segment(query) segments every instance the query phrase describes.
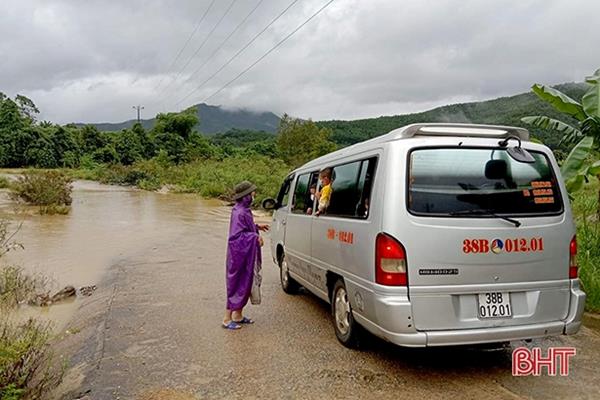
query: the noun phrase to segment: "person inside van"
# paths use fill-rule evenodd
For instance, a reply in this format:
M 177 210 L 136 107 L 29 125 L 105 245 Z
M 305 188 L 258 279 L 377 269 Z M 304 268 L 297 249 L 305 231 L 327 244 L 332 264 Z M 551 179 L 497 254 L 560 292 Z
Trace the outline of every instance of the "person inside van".
M 321 181 L 321 189 L 318 195 L 318 207 L 317 211 L 314 215 L 318 216 L 325 213 L 330 203 L 332 192 L 331 182 L 332 182 L 332 168 L 325 168 L 320 172 L 319 177 Z
M 311 215 L 313 212 L 313 206 L 316 195 L 316 184 L 312 184 L 309 189 L 309 191 L 305 204 L 305 210 L 306 214 Z

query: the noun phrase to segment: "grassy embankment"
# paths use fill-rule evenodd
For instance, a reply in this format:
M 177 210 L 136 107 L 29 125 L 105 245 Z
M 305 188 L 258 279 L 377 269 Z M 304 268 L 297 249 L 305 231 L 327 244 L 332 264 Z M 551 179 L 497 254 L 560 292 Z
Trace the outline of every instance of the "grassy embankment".
M 168 184 L 171 191 L 181 193 L 196 193 L 207 198 L 228 198 L 235 184 L 243 180 L 248 180 L 254 183 L 258 187 L 255 205 L 259 204 L 265 197 L 275 197 L 285 176 L 291 169 L 281 160 L 267 157 L 256 156 L 248 158 L 234 157 L 229 157 L 222 160 L 211 159 L 176 165 L 156 158 L 149 160 L 137 162 L 130 166 L 117 166 L 93 165 L 86 169 L 72 170 L 71 175 L 77 179 L 89 179 L 111 184 L 134 185 L 146 190 L 157 190 Z
M 598 190 L 600 183 L 595 179 L 581 191 L 576 193 L 574 201 L 572 203 L 577 229 L 578 254 L 577 259 L 579 267 L 579 275 L 585 291 L 587 295 L 586 310 L 596 312 L 600 312 L 600 221 L 597 214 L 598 206 Z

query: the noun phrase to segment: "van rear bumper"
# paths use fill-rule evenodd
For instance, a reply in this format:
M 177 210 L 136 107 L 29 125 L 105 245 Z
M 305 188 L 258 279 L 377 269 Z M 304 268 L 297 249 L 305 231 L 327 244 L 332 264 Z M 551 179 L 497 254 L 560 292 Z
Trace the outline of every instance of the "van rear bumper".
M 527 339 L 565 334 L 569 335 L 577 332 L 580 328 L 585 304 L 586 294 L 580 289 L 579 280 L 571 280 L 569 312 L 565 320 L 523 325 L 487 328 L 445 330 L 439 331 L 418 331 L 413 328 L 406 316 L 411 315 L 411 308 L 410 301 L 406 297 L 375 295 L 373 299 L 379 325 L 353 310 L 353 314 L 357 322 L 374 334 L 397 345 L 411 347 L 444 346 L 487 343 Z

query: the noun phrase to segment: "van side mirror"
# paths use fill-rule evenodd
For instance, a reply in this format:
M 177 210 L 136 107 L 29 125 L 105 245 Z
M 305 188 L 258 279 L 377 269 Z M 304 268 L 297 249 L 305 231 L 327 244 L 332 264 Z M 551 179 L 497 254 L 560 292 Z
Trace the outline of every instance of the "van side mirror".
M 275 199 L 271 198 L 267 198 L 262 201 L 262 208 L 266 210 L 273 210 L 277 208 L 277 203 Z

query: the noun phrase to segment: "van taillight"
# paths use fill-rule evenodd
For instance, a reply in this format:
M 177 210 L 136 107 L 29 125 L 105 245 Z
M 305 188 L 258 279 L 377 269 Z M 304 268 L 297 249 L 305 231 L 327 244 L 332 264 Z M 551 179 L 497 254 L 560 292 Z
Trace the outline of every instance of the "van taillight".
M 407 286 L 407 281 L 406 254 L 404 248 L 400 243 L 390 236 L 380 233 L 376 239 L 376 283 L 389 286 Z
M 576 236 L 573 236 L 573 237 L 570 243 L 570 247 L 569 268 L 569 278 L 572 279 L 576 279 L 578 276 L 578 269 L 576 259 L 577 249 L 577 245 Z

